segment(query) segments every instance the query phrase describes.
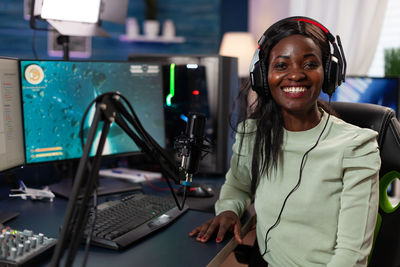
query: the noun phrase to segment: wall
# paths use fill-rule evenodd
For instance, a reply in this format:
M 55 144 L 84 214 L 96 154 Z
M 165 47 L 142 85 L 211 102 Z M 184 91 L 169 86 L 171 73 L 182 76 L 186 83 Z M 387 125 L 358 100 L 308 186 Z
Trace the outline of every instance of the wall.
M 246 0 L 221 0 L 221 9 L 220 13 L 221 19 L 221 38 L 222 38 L 223 33 L 233 31 L 248 31 L 248 18 L 249 2 Z
M 112 36 L 110 38 L 96 37 L 92 38 L 92 55 L 91 59 L 111 59 L 122 60 L 127 59 L 130 53 L 145 53 L 214 54 L 218 52 L 221 35 L 221 0 L 158 0 L 158 19 L 161 23 L 167 19 L 172 19 L 175 24 L 177 36 L 182 36 L 186 38 L 186 42 L 181 44 L 149 43 L 121 42 L 119 39 L 120 35 L 125 33 L 125 25 L 114 24 L 105 22 L 102 27 Z M 30 29 L 28 21 L 24 20 L 23 12 L 24 0 L 2 0 L 0 3 L 0 55 L 21 58 L 34 58 L 33 45 L 35 48 L 39 59 L 52 59 L 47 54 L 47 32 L 41 31 L 34 31 Z M 141 25 L 144 18 L 145 12 L 144 0 L 130 0 L 129 4 L 128 13 L 129 17 L 136 17 Z M 48 25 L 39 23 L 39 27 Z

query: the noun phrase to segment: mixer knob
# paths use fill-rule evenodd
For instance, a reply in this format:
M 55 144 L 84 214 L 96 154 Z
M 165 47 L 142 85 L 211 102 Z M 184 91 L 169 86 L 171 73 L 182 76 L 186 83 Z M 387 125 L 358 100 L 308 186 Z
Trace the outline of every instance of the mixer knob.
M 3 242 L 1 245 L 1 251 L 2 257 L 6 258 L 8 256 L 9 246 L 5 243 Z
M 33 236 L 35 237 L 32 237 L 31 242 L 31 248 L 36 248 L 37 242 L 37 237 Z
M 39 244 L 43 244 L 44 238 L 44 234 L 43 233 L 39 233 L 38 236 L 38 240 Z
M 6 258 L 7 256 L 7 252 L 8 254 L 7 250 L 7 246 L 3 243 L 1 246 L 1 249 L 0 258 Z
M 24 248 L 25 252 L 28 252 L 30 250 L 31 246 L 31 241 L 30 240 L 26 240 L 24 243 Z
M 17 255 L 19 256 L 23 255 L 24 245 L 22 244 L 18 244 L 17 251 Z
M 25 236 L 30 237 L 34 236 L 33 235 L 33 231 L 25 229 L 23 232 Z
M 10 253 L 11 260 L 12 259 L 16 259 L 17 255 L 17 248 L 13 247 L 12 246 Z
M 23 239 L 23 235 L 22 237 L 21 234 L 17 232 L 18 233 L 15 233 L 14 237 L 17 242 L 17 243 L 21 243 Z
M 10 231 L 6 231 L 5 234 L 5 239 L 8 240 L 10 236 Z

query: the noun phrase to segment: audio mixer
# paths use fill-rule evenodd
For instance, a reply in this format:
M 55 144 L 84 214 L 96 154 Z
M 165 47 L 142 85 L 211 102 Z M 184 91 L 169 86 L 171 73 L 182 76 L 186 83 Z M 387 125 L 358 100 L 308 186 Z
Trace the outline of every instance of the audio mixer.
M 26 230 L 20 231 L 4 226 L 0 224 L 1 233 L 0 234 L 0 242 L 1 246 L 0 255 L 0 267 L 7 266 L 19 266 L 30 265 L 35 262 L 41 258 L 53 249 L 57 242 L 57 240 L 53 238 L 48 237 L 41 233 L 36 234 L 30 230 Z

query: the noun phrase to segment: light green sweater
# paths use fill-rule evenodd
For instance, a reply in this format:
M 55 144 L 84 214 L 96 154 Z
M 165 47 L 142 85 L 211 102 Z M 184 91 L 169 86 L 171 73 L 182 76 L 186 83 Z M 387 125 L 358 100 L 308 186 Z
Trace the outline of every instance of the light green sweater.
M 378 174 L 380 166 L 380 160 L 375 131 L 360 128 L 346 123 L 332 115 L 319 143 L 307 156 L 300 186 L 289 198 L 284 209 L 278 226 L 271 230 L 268 237 L 268 252 L 264 256 L 270 267 L 278 267 L 302 266 L 306 267 L 319 266 L 341 267 L 352 266 L 366 266 L 372 243 L 378 208 Z M 298 182 L 301 158 L 306 151 L 314 145 L 327 119 L 328 115 L 324 113 L 319 125 L 309 130 L 300 132 L 284 131 L 282 151 L 279 157 L 278 168 L 269 172 L 269 177 L 261 177 L 255 196 L 255 208 L 257 216 L 257 236 L 260 252 L 264 252 L 266 231 L 273 225 L 277 218 L 285 198 Z M 215 206 L 217 214 L 230 209 L 241 216 L 250 202 L 251 160 L 255 134 L 246 134 L 244 140 L 238 165 L 239 137 L 234 145 L 230 169 L 227 174 L 225 183 L 222 187 L 220 197 Z M 255 120 L 247 120 L 248 133 L 255 129 Z

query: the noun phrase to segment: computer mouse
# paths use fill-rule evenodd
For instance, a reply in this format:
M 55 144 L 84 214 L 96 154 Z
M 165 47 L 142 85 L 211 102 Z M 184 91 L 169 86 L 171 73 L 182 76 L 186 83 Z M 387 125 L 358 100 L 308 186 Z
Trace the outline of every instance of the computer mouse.
M 211 186 L 202 184 L 196 184 L 186 188 L 186 196 L 193 197 L 201 197 L 203 198 L 210 197 L 214 196 L 214 190 Z M 179 188 L 177 192 L 178 195 L 183 195 L 184 188 L 183 186 Z

